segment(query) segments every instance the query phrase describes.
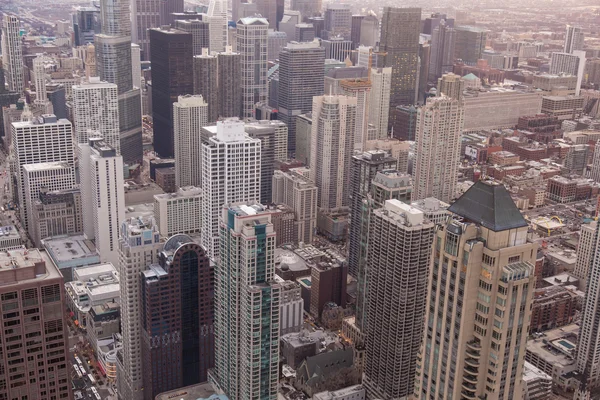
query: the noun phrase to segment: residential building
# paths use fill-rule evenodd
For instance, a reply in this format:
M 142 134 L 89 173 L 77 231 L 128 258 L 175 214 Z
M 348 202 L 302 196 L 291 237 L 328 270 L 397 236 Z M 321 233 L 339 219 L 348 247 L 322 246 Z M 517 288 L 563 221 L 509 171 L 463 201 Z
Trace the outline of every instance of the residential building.
M 241 56 L 241 77 L 242 108 L 240 117 L 245 118 L 253 116 L 255 103 L 267 103 L 268 89 L 267 74 L 268 68 L 267 57 L 268 35 L 268 29 L 269 23 L 265 18 L 255 17 L 250 18 L 241 18 L 237 23 L 237 50 Z
M 214 326 L 214 266 L 200 245 L 184 234 L 179 234 L 168 239 L 159 254 L 158 263 L 151 264 L 148 269 L 141 272 L 141 324 L 142 358 L 144 365 L 144 395 L 146 399 L 151 400 L 163 392 L 207 381 L 209 368 L 214 367 L 214 351 L 215 347 Z M 179 340 L 164 340 L 175 337 Z
M 218 224 L 222 205 L 234 202 L 249 201 L 256 201 L 260 198 L 261 178 L 261 141 L 250 137 L 244 130 L 244 123 L 235 118 L 222 121 L 218 121 L 216 127 L 216 134 L 202 143 L 202 165 L 203 187 L 202 210 L 202 243 L 211 258 L 216 258 L 219 254 L 219 235 Z
M 204 16 L 201 14 L 202 19 L 195 18 L 197 19 L 174 20 L 174 27 L 192 34 L 192 54 L 195 56 L 203 54 L 203 49 L 209 49 L 210 43 L 209 37 L 210 25 Z
M 343 308 L 346 306 L 347 298 L 347 288 L 348 266 L 345 260 L 332 260 L 334 261 L 323 260 L 323 261 L 311 267 L 310 314 L 316 319 L 320 320 L 326 305 L 332 303 Z
M 120 261 L 117 268 L 120 279 L 120 287 L 122 304 L 121 311 L 121 330 L 123 347 L 117 352 L 117 383 L 119 400 L 145 400 L 143 376 L 144 365 L 142 359 L 142 328 L 141 324 L 142 308 L 141 285 L 141 274 L 148 266 L 157 262 L 159 253 L 163 247 L 157 225 L 152 217 L 140 217 L 124 220 L 121 225 L 119 240 Z
M 51 398 L 72 399 L 69 356 L 68 332 L 64 317 L 65 294 L 63 284 L 63 276 L 45 251 L 33 248 L 4 251 L 0 253 L 0 262 L 4 267 L 0 273 L 1 290 L 0 295 L 5 312 L 2 316 L 2 322 L 6 327 L 3 337 L 10 349 L 10 353 L 5 355 L 4 362 L 21 373 L 3 373 L 6 384 L 0 391 L 0 396 L 7 398 L 49 399 Z M 27 357 L 35 357 L 36 362 L 27 362 Z
M 523 391 L 523 367 L 528 336 L 535 279 L 534 271 L 537 244 L 527 242 L 528 224 L 518 210 L 505 187 L 488 182 L 478 181 L 450 206 L 449 211 L 455 215 L 447 220 L 435 233 L 432 263 L 428 281 L 424 322 L 423 343 L 417 361 L 417 376 L 413 395 L 419 398 L 432 396 L 448 399 L 464 397 L 468 398 L 509 399 L 521 398 Z
M 8 90 L 12 92 L 23 93 L 25 88 L 24 75 L 24 68 L 22 48 L 22 41 L 20 33 L 20 22 L 17 16 L 8 14 L 4 14 L 2 18 L 2 37 L 1 41 L 2 59 L 2 63 L 5 73 Z
M 586 290 L 594 248 L 594 236 L 597 229 L 597 221 L 591 221 L 590 223 L 581 225 L 579 240 L 577 250 L 577 259 L 573 273 L 576 278 L 579 279 L 579 286 L 580 290 Z
M 227 10 L 228 4 L 226 0 L 210 0 L 207 14 L 208 14 L 209 29 L 210 47 L 209 45 L 210 52 L 221 52 L 225 50 L 228 42 L 227 37 L 228 21 Z
M 154 216 L 160 233 L 162 237 L 168 238 L 178 234 L 196 235 L 200 233 L 201 229 L 201 209 L 202 191 L 199 187 L 189 186 L 181 187 L 174 193 L 154 195 Z
M 384 7 L 381 25 L 381 34 L 379 51 L 387 54 L 384 59 L 384 67 L 392 67 L 392 77 L 390 103 L 391 108 L 402 105 L 408 105 L 416 103 L 417 95 L 419 64 L 419 40 L 421 21 L 421 8 L 406 8 Z
M 429 75 L 428 80 L 434 82 L 443 75 L 451 72 L 454 64 L 454 58 L 456 38 L 456 32 L 454 29 L 453 24 L 446 24 L 446 20 L 441 20 L 435 28 L 433 28 L 431 35 L 431 53 L 429 67 Z
M 340 86 L 341 94 L 350 97 L 356 98 L 357 103 L 353 137 L 354 137 L 354 149 L 361 151 L 365 150 L 366 143 L 369 138 L 368 112 L 370 107 L 369 103 L 371 87 L 371 83 L 370 79 L 349 79 L 340 81 Z
M 575 50 L 571 53 L 560 53 L 556 52 L 551 55 L 549 74 L 565 74 L 577 76 L 577 83 L 575 95 L 579 95 L 584 76 L 586 59 L 585 51 L 579 50 Z
M 166 27 L 153 29 L 149 31 L 150 42 L 151 48 L 157 48 L 152 53 L 151 60 L 153 77 L 158 75 L 161 79 L 153 79 L 152 86 L 152 110 L 154 133 L 154 149 L 162 158 L 174 157 L 174 113 L 173 103 L 177 102 L 179 96 L 194 93 L 193 57 L 192 37 L 191 33 Z
M 217 73 L 218 85 L 218 116 L 224 118 L 239 117 L 241 114 L 241 96 L 240 91 L 242 75 L 241 74 L 241 54 L 237 52 L 233 52 L 231 46 L 227 46 L 225 51 L 217 54 L 218 74 Z
M 458 100 L 462 100 L 463 96 L 464 86 L 464 82 L 458 74 L 448 73 L 443 75 L 437 79 L 437 96 L 445 95 L 446 96 Z
M 565 40 L 563 52 L 566 53 L 573 53 L 574 51 L 583 50 L 584 48 L 584 36 L 583 29 L 577 26 L 567 25 L 566 30 Z
M 208 111 L 209 107 L 202 95 L 187 95 L 178 97 L 178 101 L 173 104 L 174 152 L 175 150 L 175 183 L 178 188 L 189 186 L 202 186 L 202 165 L 201 142 L 201 128 L 208 125 Z
M 413 200 L 420 200 L 431 196 L 448 203 L 455 196 L 455 188 L 458 181 L 458 169 L 460 161 L 460 142 L 461 134 L 464 124 L 464 110 L 460 101 L 444 96 L 427 99 L 427 104 L 418 110 L 417 118 L 415 151 L 417 155 L 413 169 Z
M 269 400 L 275 400 L 277 396 L 279 353 L 281 286 L 274 281 L 275 275 L 274 256 L 276 236 L 271 221 L 271 214 L 263 206 L 250 203 L 225 205 L 220 220 L 221 252 L 215 272 L 215 367 L 210 377 L 227 396 L 231 400 L 258 398 Z
M 366 330 L 366 361 L 363 378 L 363 383 L 370 398 L 405 398 L 413 393 L 415 365 L 423 337 L 425 306 L 427 299 L 427 289 L 428 275 L 435 225 L 425 219 L 422 212 L 396 199 L 386 200 L 382 208 L 373 211 L 369 221 L 368 246 L 369 255 L 366 267 L 368 271 L 368 300 L 366 316 L 369 326 L 378 328 Z
M 384 68 L 372 69 L 370 78 L 371 82 L 371 88 L 368 103 L 368 124 L 373 125 L 376 137 L 372 137 L 368 136 L 367 140 L 379 139 L 388 137 L 388 127 L 390 111 L 390 94 L 392 78 L 392 68 Z
M 213 123 L 216 122 L 219 116 L 219 91 L 218 87 L 220 80 L 215 78 L 218 74 L 217 55 L 208 55 L 208 48 L 203 48 L 199 54 L 193 56 L 193 93 L 196 95 L 201 95 L 207 103 L 207 122 Z

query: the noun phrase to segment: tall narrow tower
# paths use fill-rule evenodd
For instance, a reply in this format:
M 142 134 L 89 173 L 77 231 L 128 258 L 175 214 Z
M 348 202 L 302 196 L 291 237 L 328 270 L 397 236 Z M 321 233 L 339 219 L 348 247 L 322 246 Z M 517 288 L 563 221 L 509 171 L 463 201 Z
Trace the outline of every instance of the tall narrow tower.
M 271 213 L 263 206 L 250 203 L 227 204 L 221 211 L 219 228 L 223 252 L 217 262 L 215 286 L 215 359 L 214 379 L 230 400 L 252 399 L 273 400 L 277 398 L 278 365 L 279 359 L 279 321 L 281 289 L 279 284 L 274 283 L 275 271 L 274 265 L 276 236 L 271 219 Z
M 187 95 L 185 96 L 179 96 L 178 101 L 173 104 L 174 126 L 175 160 L 175 175 L 177 187 L 193 186 L 202 187 L 202 176 L 201 169 L 202 165 L 201 140 L 201 127 L 208 125 L 208 105 L 201 95 Z
M 428 99 L 427 104 L 418 110 L 416 133 L 416 152 L 417 156 L 413 172 L 413 180 L 414 186 L 412 194 L 414 200 L 420 200 L 429 197 L 434 197 L 444 202 L 450 202 L 455 195 L 455 189 L 458 179 L 458 169 L 460 161 L 460 138 L 464 123 L 464 110 L 459 100 L 443 96 Z
M 379 139 L 388 137 L 388 128 L 390 105 L 390 95 L 392 75 L 392 68 L 381 68 L 372 70 L 371 75 L 371 83 L 372 83 L 368 105 L 368 122 L 375 127 L 376 139 L 369 136 L 366 140 Z
M 566 28 L 566 32 L 564 48 L 563 52 L 568 53 L 572 53 L 577 50 L 583 50 L 584 44 L 584 34 L 582 28 L 577 26 L 567 25 Z
M 217 54 L 218 74 L 218 116 L 222 118 L 240 117 L 241 113 L 241 96 L 240 92 L 241 82 L 241 55 L 237 52 L 233 52 L 231 46 L 227 46 L 225 51 Z
M 241 18 L 237 23 L 237 50 L 241 55 L 241 73 L 242 103 L 241 118 L 254 117 L 254 108 L 256 103 L 267 103 L 268 87 L 267 75 L 268 69 L 267 58 L 268 36 L 268 22 L 265 18 L 253 17 Z
M 227 37 L 228 21 L 227 14 L 228 0 L 210 0 L 208 12 L 210 47 L 210 52 L 224 52 L 228 42 Z
M 217 55 L 208 55 L 208 48 L 203 48 L 200 55 L 194 55 L 193 60 L 193 93 L 196 95 L 201 95 L 205 100 L 208 105 L 208 122 L 212 123 L 216 122 L 219 116 L 219 96 L 218 83 L 219 83 L 218 74 Z
M 24 92 L 24 82 L 23 61 L 21 37 L 19 33 L 20 27 L 20 20 L 15 16 L 4 13 L 2 21 L 2 36 L 1 41 L 3 66 L 5 73 L 9 91 L 20 93 Z

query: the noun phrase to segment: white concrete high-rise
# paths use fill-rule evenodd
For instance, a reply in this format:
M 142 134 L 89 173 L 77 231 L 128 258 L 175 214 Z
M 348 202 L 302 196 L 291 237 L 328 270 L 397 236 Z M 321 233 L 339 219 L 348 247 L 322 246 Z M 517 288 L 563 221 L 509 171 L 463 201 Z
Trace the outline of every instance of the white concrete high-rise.
M 217 121 L 216 134 L 202 144 L 202 165 L 203 187 L 202 212 L 202 244 L 212 259 L 217 258 L 219 254 L 219 218 L 221 214 L 221 209 L 224 204 L 239 202 L 258 202 L 260 197 L 261 183 L 261 139 L 253 139 L 245 132 L 244 123 L 236 118 Z
M 366 315 L 371 329 L 367 329 L 365 363 L 363 383 L 369 394 L 369 398 L 404 399 L 413 393 L 414 372 L 423 332 L 428 276 L 435 225 L 423 217 L 423 212 L 396 199 L 385 201 L 383 207 L 372 212 L 369 222 L 367 269 L 368 273 L 368 307 Z
M 581 225 L 581 227 L 577 249 L 577 256 L 575 266 L 573 273 L 574 276 L 579 279 L 579 289 L 585 291 L 587 286 L 587 282 L 590 271 L 590 265 L 592 261 L 596 244 L 594 240 L 594 236 L 596 233 L 598 221 L 591 221 L 590 223 Z
M 72 87 L 73 105 L 73 116 L 75 136 L 77 144 L 87 144 L 90 137 L 102 137 L 107 144 L 115 149 L 120 155 L 120 142 L 118 89 L 116 84 L 101 81 L 99 77 L 90 77 L 88 82 L 83 82 Z
M 373 69 L 371 72 L 371 83 L 372 83 L 369 100 L 368 123 L 374 125 L 377 138 L 368 138 L 368 140 L 384 138 L 388 137 L 389 108 L 390 98 L 392 67 Z
M 447 203 L 454 198 L 456 185 L 458 181 L 458 170 L 460 162 L 460 140 L 464 122 L 464 108 L 459 100 L 443 96 L 428 98 L 426 104 L 418 110 L 415 138 L 415 145 L 416 159 L 413 168 L 413 183 L 412 200 L 421 200 L 429 197 L 433 197 Z
M 355 79 L 346 79 L 341 81 L 340 84 L 341 94 L 350 97 L 356 98 L 357 103 L 356 110 L 354 138 L 354 149 L 360 151 L 364 151 L 368 137 L 368 129 L 369 119 L 368 115 L 369 109 L 369 104 L 371 88 L 371 81 L 367 78 L 359 78 Z
M 134 87 L 141 88 L 141 49 L 138 44 L 132 43 L 131 46 L 131 54 L 132 60 L 131 64 L 132 70 L 132 83 Z
M 36 93 L 35 104 L 45 108 L 44 114 L 53 113 L 52 104 L 47 97 L 46 82 L 47 73 L 46 68 L 55 64 L 53 59 L 42 54 L 38 54 L 36 58 L 33 61 L 33 77 Z
M 24 69 L 23 62 L 22 45 L 20 33 L 20 21 L 15 15 L 4 14 L 2 20 L 2 29 L 1 42 L 3 66 L 5 73 L 5 77 L 9 91 L 13 91 L 18 93 L 22 93 L 25 87 L 24 78 Z
M 218 260 L 215 273 L 215 368 L 210 373 L 213 379 L 230 400 L 250 399 L 273 400 L 277 399 L 279 351 L 281 285 L 275 282 L 275 256 L 276 234 L 271 219 L 271 213 L 264 206 L 253 203 L 226 204 L 221 208 L 219 228 L 223 251 Z
M 209 48 L 211 53 L 216 52 L 221 52 L 225 51 L 228 41 L 227 31 L 228 29 L 228 23 L 227 10 L 228 4 L 227 0 L 210 0 L 208 11 L 209 33 L 209 37 L 210 43 Z
M 179 188 L 176 193 L 167 193 L 154 195 L 154 213 L 155 219 L 162 237 L 169 238 L 174 235 L 181 234 L 199 234 L 201 229 L 201 209 L 202 189 L 197 187 L 190 186 Z
M 120 224 L 125 218 L 124 186 L 123 173 L 123 161 L 121 156 L 101 138 L 90 138 L 88 144 L 79 144 L 79 172 L 81 179 L 80 186 L 83 206 L 83 223 L 84 233 L 87 239 L 94 241 L 102 262 L 112 262 L 115 266 L 119 264 L 118 241 Z
M 254 117 L 254 110 L 256 103 L 261 103 L 266 104 L 268 95 L 268 82 L 267 78 L 268 66 L 267 60 L 268 38 L 268 30 L 269 24 L 266 18 L 255 17 L 241 18 L 237 23 L 237 51 L 241 56 L 241 81 L 242 103 L 241 118 Z
M 120 311 L 122 340 L 123 346 L 117 354 L 117 377 L 118 399 L 123 400 L 144 400 L 142 351 L 141 304 L 140 274 L 152 264 L 158 262 L 158 256 L 164 244 L 161 240 L 158 227 L 152 217 L 139 217 L 125 220 L 121 223 L 121 227 L 118 246 L 120 256 L 120 260 L 117 266 L 120 279 L 120 298 L 122 302 Z
M 28 228 L 29 233 L 33 231 L 29 226 L 28 213 L 26 202 L 23 165 L 51 162 L 66 162 L 70 167 L 74 168 L 73 135 L 71 122 L 65 119 L 57 120 L 55 115 L 45 115 L 26 121 L 12 123 L 11 127 L 12 143 L 11 155 L 14 161 L 14 172 L 16 176 L 16 188 L 20 209 L 20 217 L 23 226 Z
M 586 55 L 585 51 L 579 50 L 575 50 L 571 53 L 561 52 L 552 53 L 550 63 L 550 74 L 567 74 L 577 76 L 577 84 L 575 93 L 578 97 L 580 93 L 581 85 L 584 77 L 586 60 Z
M 202 186 L 202 170 L 201 127 L 208 125 L 208 105 L 201 95 L 186 95 L 178 97 L 178 101 L 173 104 L 174 150 L 175 148 L 175 172 L 176 186 L 180 188 L 187 186 Z
M 357 102 L 355 97 L 339 96 L 317 96 L 313 98 L 310 173 L 310 178 L 316 185 L 318 189 L 318 207 L 325 210 L 335 209 L 349 205 L 349 196 L 348 189 L 350 181 L 350 169 L 354 146 L 354 137 Z
M 583 50 L 584 44 L 584 36 L 583 29 L 580 27 L 570 25 L 566 25 L 566 31 L 565 42 L 563 52 L 568 53 L 572 53 L 577 50 Z

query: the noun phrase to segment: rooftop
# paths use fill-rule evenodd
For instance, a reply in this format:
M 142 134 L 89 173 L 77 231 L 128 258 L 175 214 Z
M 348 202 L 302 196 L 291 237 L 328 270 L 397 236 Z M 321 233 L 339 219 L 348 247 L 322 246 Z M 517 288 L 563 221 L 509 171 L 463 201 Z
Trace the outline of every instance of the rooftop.
M 35 249 L 15 249 L 15 250 L 0 251 L 0 285 L 20 283 L 31 281 L 55 278 L 62 278 L 61 274 L 54 264 L 46 251 Z M 18 274 L 15 270 L 19 270 Z
M 527 341 L 527 351 L 556 366 L 566 367 L 570 365 L 574 365 L 574 358 L 571 352 L 575 350 L 575 347 L 568 352 L 564 352 L 564 345 L 557 347 L 552 344 L 558 341 L 566 339 L 570 343 L 576 343 L 580 327 L 576 323 L 540 333 L 534 333 L 534 338 Z
M 155 399 L 158 400 L 199 400 L 203 399 L 220 400 L 228 400 L 228 397 L 223 395 L 216 395 L 214 389 L 211 384 L 207 382 L 189 386 L 158 394 Z
M 70 235 L 68 236 L 60 236 L 48 238 L 43 240 L 44 246 L 51 257 L 59 262 L 73 260 L 73 259 L 97 256 L 97 252 L 93 243 L 82 235 Z
M 488 182 L 478 181 L 472 186 L 454 203 L 450 206 L 449 211 L 496 232 L 528 226 L 527 222 L 519 211 L 506 188 L 502 185 L 498 185 Z

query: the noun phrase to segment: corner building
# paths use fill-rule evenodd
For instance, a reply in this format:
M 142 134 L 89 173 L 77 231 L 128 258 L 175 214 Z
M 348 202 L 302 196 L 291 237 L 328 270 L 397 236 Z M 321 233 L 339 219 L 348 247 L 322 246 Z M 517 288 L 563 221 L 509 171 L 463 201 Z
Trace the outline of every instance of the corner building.
M 478 181 L 448 209 L 456 215 L 437 230 L 434 240 L 433 261 L 430 271 L 423 341 L 418 359 L 414 394 L 416 399 L 472 399 L 505 400 L 522 398 L 523 384 L 522 378 L 535 278 L 533 273 L 538 245 L 526 242 L 528 225 L 503 186 Z

